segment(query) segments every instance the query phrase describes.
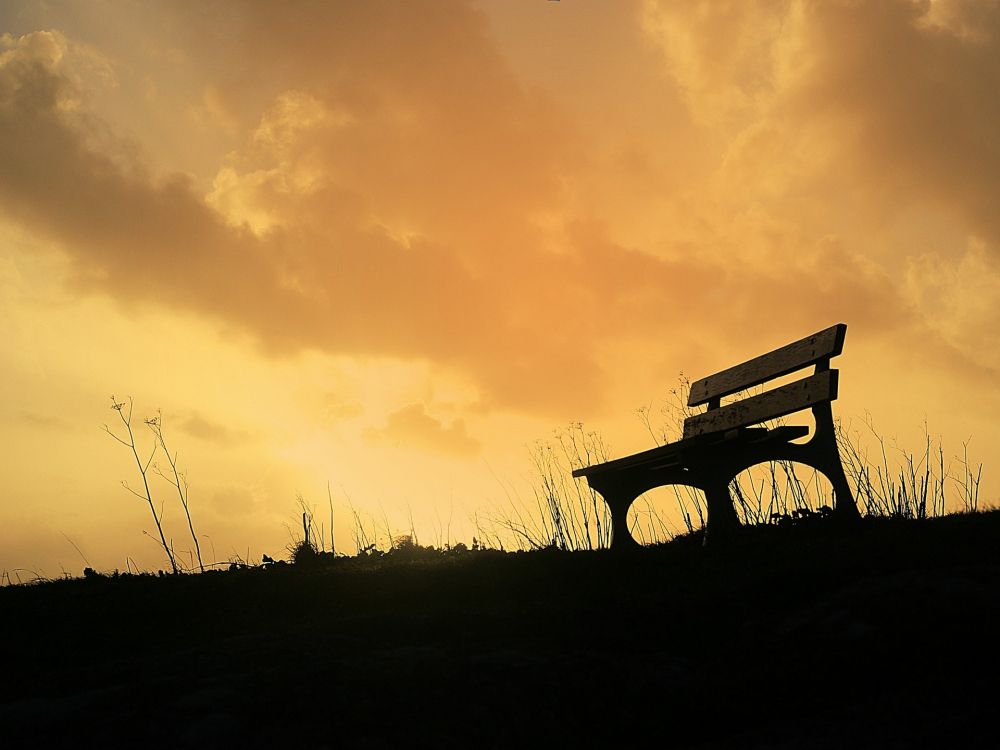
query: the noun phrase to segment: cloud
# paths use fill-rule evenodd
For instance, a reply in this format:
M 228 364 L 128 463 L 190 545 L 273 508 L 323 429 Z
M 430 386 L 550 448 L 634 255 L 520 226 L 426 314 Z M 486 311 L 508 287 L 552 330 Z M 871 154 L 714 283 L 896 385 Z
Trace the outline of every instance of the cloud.
M 372 443 L 384 443 L 417 448 L 434 452 L 466 457 L 477 455 L 481 448 L 480 442 L 468 434 L 463 420 L 457 419 L 446 426 L 443 422 L 427 414 L 425 406 L 419 403 L 409 405 L 389 414 L 384 426 L 378 429 L 372 428 L 365 430 L 364 437 Z
M 56 414 L 25 410 L 18 413 L 18 420 L 23 423 L 31 427 L 48 430 L 53 430 L 64 431 L 73 429 L 72 423 L 61 415 Z
M 233 430 L 225 425 L 211 420 L 199 413 L 193 412 L 183 418 L 178 425 L 180 430 L 193 437 L 220 445 L 234 445 L 245 441 L 248 436 L 244 432 Z
M 59 242 L 74 262 L 78 287 L 105 290 L 118 299 L 192 309 L 245 327 L 270 351 L 281 353 L 314 346 L 329 351 L 425 359 L 471 373 L 487 401 L 524 406 L 550 402 L 565 393 L 559 380 L 572 371 L 580 389 L 596 400 L 600 369 L 575 336 L 609 315 L 566 305 L 590 303 L 590 260 L 543 253 L 530 216 L 549 202 L 558 173 L 551 165 L 562 148 L 548 113 L 507 79 L 475 24 L 465 31 L 479 37 L 473 45 L 456 32 L 446 34 L 470 60 L 441 57 L 418 76 L 398 58 L 395 36 L 382 57 L 342 70 L 341 75 L 364 77 L 348 87 L 372 94 L 337 104 L 286 91 L 265 114 L 247 150 L 217 179 L 212 204 L 245 216 L 223 215 L 196 195 L 190 182 L 179 175 L 159 182 L 145 178 L 139 165 L 123 170 L 115 159 L 88 148 L 87 125 L 60 105 L 76 93 L 62 69 L 59 39 L 44 33 L 21 38 L 4 61 L 0 106 L 1 164 L 9 178 L 0 188 L 4 213 Z M 651 261 L 633 252 L 618 265 L 625 276 L 638 277 Z M 445 74 L 475 96 L 470 103 L 430 73 Z M 414 45 L 403 18 L 395 32 Z M 385 20 L 373 15 L 362 20 L 384 30 Z M 478 100 L 485 86 L 497 100 Z M 246 210 L 253 202 L 267 209 Z
M 330 424 L 334 424 L 356 418 L 364 414 L 364 406 L 358 401 L 353 399 L 347 400 L 342 399 L 338 394 L 331 393 L 326 395 L 322 403 L 323 415 L 323 421 Z
M 742 3 L 728 7 L 647 2 L 645 30 L 664 49 L 665 86 L 680 86 L 701 127 L 721 146 L 703 161 L 714 165 L 685 187 L 652 196 L 628 182 L 645 177 L 604 170 L 558 100 L 518 80 L 498 49 L 484 13 L 459 0 L 429 7 L 394 3 L 295 5 L 220 3 L 199 23 L 164 24 L 190 36 L 168 40 L 196 60 L 199 53 L 227 58 L 192 97 L 224 113 L 228 129 L 246 128 L 245 141 L 221 163 L 207 195 L 185 176 L 152 177 L 127 144 L 116 147 L 74 83 L 72 50 L 63 37 L 46 31 L 3 40 L 0 75 L 0 212 L 59 245 L 73 264 L 76 289 L 109 294 L 126 305 L 151 304 L 198 313 L 248 332 L 266 353 L 279 356 L 310 349 L 340 354 L 421 360 L 468 376 L 487 406 L 562 413 L 600 408 L 621 363 L 601 357 L 624 340 L 643 343 L 653 369 L 698 345 L 723 349 L 763 330 L 777 340 L 842 319 L 864 322 L 874 336 L 928 328 L 904 279 L 906 241 L 893 224 L 927 205 L 947 218 L 948 232 L 981 234 L 992 252 L 1000 231 L 992 204 L 1000 169 L 990 124 L 998 121 L 995 12 L 969 17 L 962 6 L 911 3 Z M 634 246 L 620 240 L 623 219 L 584 200 L 610 174 L 638 205 L 629 211 L 658 217 L 660 242 Z
M 773 84 L 776 46 L 783 33 L 786 20 L 792 13 L 792 4 L 755 1 L 685 4 L 648 0 L 643 4 L 642 23 L 647 33 L 661 48 L 668 64 L 668 72 L 679 85 L 693 114 L 702 122 L 717 126 L 738 127 L 755 116 L 762 96 Z
M 230 518 L 235 515 L 246 517 L 259 513 L 261 509 L 252 489 L 246 487 L 233 485 L 220 488 L 209 494 L 208 504 L 212 512 L 223 518 Z
M 343 117 L 322 115 L 316 101 L 285 93 L 263 119 L 241 164 L 247 173 L 223 172 L 212 200 L 218 206 L 273 202 L 277 223 L 263 235 L 252 230 L 252 219 L 234 222 L 207 204 L 182 175 L 154 182 L 136 165 L 122 170 L 117 159 L 88 148 L 87 123 L 62 106 L 77 93 L 63 68 L 60 38 L 41 31 L 11 43 L 0 77 L 0 163 L 7 177 L 0 189 L 3 213 L 60 243 L 74 263 L 78 287 L 105 290 L 118 299 L 192 309 L 243 326 L 271 352 L 292 352 L 308 346 L 341 352 L 427 359 L 471 371 L 489 391 L 519 375 L 507 372 L 490 373 L 495 352 L 520 350 L 519 367 L 548 355 L 556 343 L 543 323 L 509 311 L 511 275 L 532 270 L 516 268 L 514 237 L 493 237 L 511 210 L 502 193 L 530 199 L 532 184 L 546 181 L 531 164 L 545 163 L 545 138 L 532 133 L 532 107 L 512 86 L 501 92 L 511 101 L 506 123 L 486 111 L 449 111 L 461 102 L 435 79 L 433 85 L 447 99 L 416 110 L 418 100 L 355 103 L 357 125 L 344 132 Z M 383 96 L 407 93 L 406 81 L 391 81 L 382 93 L 377 86 L 387 71 L 366 71 Z M 467 231 L 488 217 L 494 226 L 479 235 L 486 246 L 472 246 Z M 511 156 L 527 165 L 521 176 L 503 165 Z M 434 69 L 478 67 L 441 58 Z M 496 62 L 487 59 L 486 85 L 494 84 Z M 314 179 L 303 178 L 305 162 L 320 165 Z M 414 76 L 394 58 L 390 74 Z M 403 235 L 400 225 L 413 221 L 420 231 Z M 586 367 L 585 358 L 566 352 L 566 358 Z M 365 22 L 382 27 L 384 19 L 372 15 Z M 228 200 L 238 190 L 252 198 Z M 478 46 L 464 46 L 475 59 Z M 514 223 L 528 232 L 522 216 Z M 440 229 L 455 224 L 458 234 Z
M 696 112 L 707 106 L 741 115 L 714 121 L 730 136 L 725 185 L 738 188 L 747 200 L 767 200 L 799 193 L 806 202 L 816 202 L 821 190 L 839 207 L 852 198 L 865 224 L 891 222 L 912 205 L 929 204 L 996 243 L 1000 238 L 1000 222 L 991 202 L 1000 184 L 1000 157 L 993 134 L 1000 115 L 1000 103 L 992 93 L 1000 84 L 1000 4 L 896 0 L 876 3 L 827 2 L 741 3 L 735 7 L 648 2 L 645 17 L 647 31 L 663 48 L 666 67 L 681 84 Z
M 718 223 L 733 230 L 746 225 L 740 217 L 756 216 L 768 236 L 746 238 L 756 260 L 785 268 L 814 266 L 805 286 L 841 287 L 841 310 L 873 331 L 918 342 L 923 335 L 950 354 L 938 364 L 969 371 L 977 364 L 1000 367 L 1000 357 L 983 356 L 983 337 L 992 342 L 987 351 L 1000 350 L 1000 333 L 982 305 L 929 304 L 930 299 L 962 299 L 972 288 L 993 289 L 1000 281 L 996 264 L 976 263 L 985 278 L 970 286 L 968 244 L 980 239 L 980 252 L 995 255 L 1000 247 L 1000 219 L 993 206 L 1000 186 L 1000 155 L 994 134 L 1000 118 L 1000 102 L 993 93 L 1000 85 L 1000 5 L 993 3 L 899 0 L 875 3 L 829 2 L 741 3 L 736 6 L 647 2 L 643 19 L 648 34 L 662 47 L 666 69 L 683 88 L 692 111 L 728 145 L 712 189 L 718 207 L 729 211 Z M 812 306 L 793 286 L 779 291 L 793 309 Z M 935 292 L 928 291 L 926 269 L 932 264 L 938 269 Z M 825 295 L 815 302 L 825 306 L 831 301 Z

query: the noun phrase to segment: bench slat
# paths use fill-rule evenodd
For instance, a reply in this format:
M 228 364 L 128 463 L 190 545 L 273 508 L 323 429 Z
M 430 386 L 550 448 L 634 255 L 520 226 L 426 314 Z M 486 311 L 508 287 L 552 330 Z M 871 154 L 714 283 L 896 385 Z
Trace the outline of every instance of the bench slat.
M 688 406 L 695 406 L 707 403 L 713 399 L 726 396 L 788 374 L 821 361 L 838 355 L 842 352 L 847 325 L 841 323 L 743 363 L 691 383 Z
M 837 398 L 838 384 L 838 370 L 825 370 L 809 377 L 740 401 L 687 418 L 684 424 L 684 439 L 756 424 L 783 416 Z

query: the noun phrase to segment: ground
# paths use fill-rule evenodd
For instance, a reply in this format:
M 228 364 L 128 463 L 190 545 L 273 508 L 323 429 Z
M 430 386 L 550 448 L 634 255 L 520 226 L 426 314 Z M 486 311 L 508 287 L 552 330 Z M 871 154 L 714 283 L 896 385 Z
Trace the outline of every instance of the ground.
M 621 557 L 605 552 L 423 552 L 190 576 L 95 577 L 0 589 L 6 679 L 0 689 L 0 720 L 7 747 L 240 747 L 435 746 L 517 747 L 540 742 L 591 745 L 641 741 L 691 748 L 823 748 L 996 747 L 1000 609 L 1000 512 L 918 521 L 873 519 L 848 529 L 820 522 L 798 528 L 754 528 L 725 546 L 703 548 L 696 536 Z

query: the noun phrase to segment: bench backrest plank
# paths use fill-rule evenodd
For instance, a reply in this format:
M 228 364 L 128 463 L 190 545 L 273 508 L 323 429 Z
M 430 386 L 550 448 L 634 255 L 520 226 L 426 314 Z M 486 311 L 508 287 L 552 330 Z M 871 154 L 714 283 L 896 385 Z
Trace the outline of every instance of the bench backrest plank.
M 753 387 L 838 355 L 842 352 L 847 324 L 838 324 L 753 359 L 697 381 L 691 384 L 688 406 L 696 406 Z
M 838 384 L 838 370 L 825 370 L 803 379 L 743 400 L 687 418 L 684 423 L 684 438 L 748 426 L 784 416 L 803 409 L 837 398 Z

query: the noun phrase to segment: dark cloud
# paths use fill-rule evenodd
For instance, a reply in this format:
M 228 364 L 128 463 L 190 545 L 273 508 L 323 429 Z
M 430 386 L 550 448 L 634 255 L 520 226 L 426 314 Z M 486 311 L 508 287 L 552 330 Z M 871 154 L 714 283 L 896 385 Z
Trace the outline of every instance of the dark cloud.
M 596 400 L 600 369 L 580 342 L 635 305 L 642 290 L 611 288 L 596 301 L 590 284 L 594 276 L 669 283 L 668 270 L 646 256 L 629 252 L 606 269 L 607 246 L 561 256 L 540 250 L 529 215 L 545 205 L 544 192 L 556 176 L 545 155 L 546 146 L 559 150 L 547 121 L 491 61 L 481 81 L 467 79 L 477 62 L 435 54 L 435 66 L 464 69 L 464 87 L 491 90 L 498 118 L 482 103 L 473 107 L 435 78 L 419 99 L 406 84 L 415 74 L 393 54 L 385 69 L 357 69 L 374 80 L 358 82 L 384 98 L 401 94 L 376 106 L 366 100 L 344 115 L 352 126 L 324 122 L 303 140 L 282 141 L 296 123 L 270 123 L 293 170 L 304 161 L 320 165 L 320 184 L 277 202 L 276 223 L 262 235 L 232 224 L 205 203 L 182 176 L 157 183 L 87 147 L 86 124 L 61 105 L 76 94 L 60 66 L 60 39 L 42 32 L 17 40 L 4 61 L 0 95 L 0 165 L 6 177 L 0 188 L 3 212 L 58 242 L 74 261 L 79 286 L 106 290 L 119 299 L 151 302 L 200 311 L 245 326 L 269 349 L 284 353 L 311 346 L 331 351 L 427 359 L 467 371 L 483 386 L 486 400 L 536 407 L 566 394 L 559 382 L 571 371 L 580 393 Z M 490 49 L 474 25 L 453 53 Z M 274 149 L 265 147 L 259 156 L 251 148 L 240 168 L 266 169 Z M 252 189 L 255 200 L 282 191 L 265 181 Z M 415 227 L 404 239 L 386 225 Z
M 1000 152 L 995 133 L 1000 119 L 1000 101 L 994 92 L 1000 89 L 1000 3 L 902 2 L 859 3 L 819 3 L 810 6 L 801 26 L 800 50 L 788 63 L 808 71 L 789 85 L 775 104 L 775 116 L 788 118 L 813 134 L 832 123 L 846 180 L 862 187 L 864 196 L 874 209 L 890 220 L 914 203 L 944 209 L 976 233 L 1000 247 L 1000 216 L 994 207 L 1000 187 Z

